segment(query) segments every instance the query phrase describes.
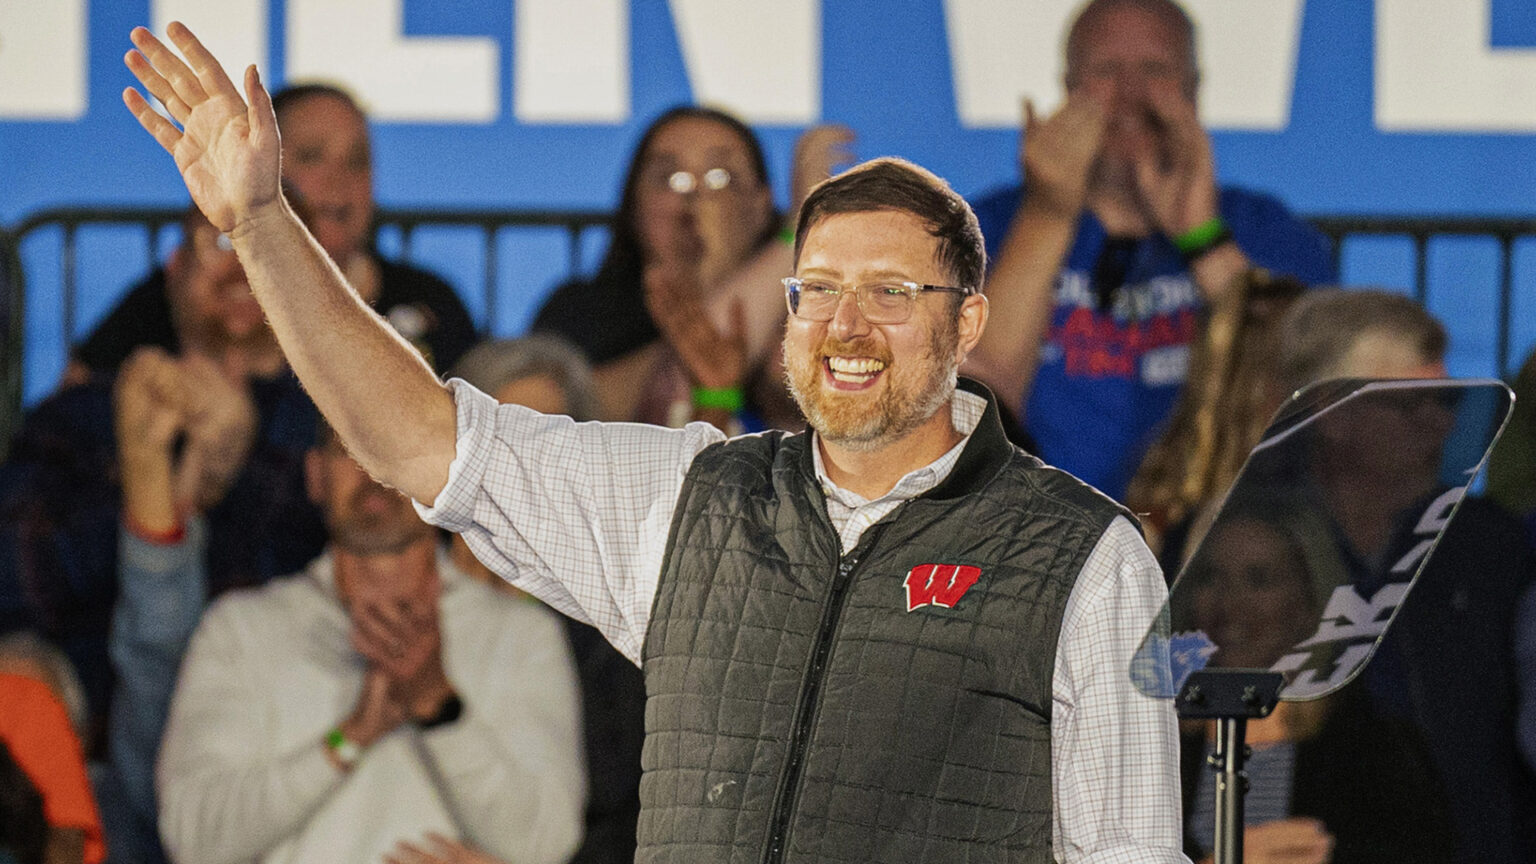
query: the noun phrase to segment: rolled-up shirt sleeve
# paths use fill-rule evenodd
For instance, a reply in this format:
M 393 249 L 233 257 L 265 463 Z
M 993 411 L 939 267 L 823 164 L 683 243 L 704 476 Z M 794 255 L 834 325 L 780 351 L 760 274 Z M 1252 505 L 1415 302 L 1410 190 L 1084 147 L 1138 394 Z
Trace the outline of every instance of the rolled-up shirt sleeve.
M 630 423 L 573 422 L 569 417 L 542 414 L 519 406 L 501 404 L 457 378 L 450 382 L 457 410 L 457 442 L 447 484 L 430 506 L 416 501 L 419 514 L 428 522 L 463 535 L 477 557 L 500 576 L 566 614 L 594 625 L 627 657 L 638 662 L 673 514 L 690 463 L 703 448 L 725 439 L 717 428 L 698 422 L 678 430 Z

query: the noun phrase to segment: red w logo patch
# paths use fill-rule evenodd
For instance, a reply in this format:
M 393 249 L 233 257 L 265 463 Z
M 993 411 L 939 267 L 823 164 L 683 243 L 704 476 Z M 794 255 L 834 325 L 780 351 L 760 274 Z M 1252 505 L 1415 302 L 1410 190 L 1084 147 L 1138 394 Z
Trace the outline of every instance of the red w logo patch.
M 908 612 L 930 604 L 951 609 L 978 580 L 981 574 L 980 568 L 974 566 L 930 563 L 918 565 L 910 570 L 905 581 Z

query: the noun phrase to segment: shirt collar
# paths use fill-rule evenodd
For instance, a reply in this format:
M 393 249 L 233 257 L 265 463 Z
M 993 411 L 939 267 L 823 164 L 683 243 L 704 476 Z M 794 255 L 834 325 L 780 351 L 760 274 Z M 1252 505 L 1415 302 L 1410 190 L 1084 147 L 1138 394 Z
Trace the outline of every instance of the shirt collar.
M 955 446 L 934 461 L 903 476 L 889 493 L 876 500 L 904 500 L 916 497 L 938 486 L 950 474 L 984 413 L 987 403 L 983 397 L 957 389 L 951 402 L 951 418 L 954 428 L 964 436 Z M 816 477 L 825 495 L 850 508 L 856 508 L 872 502 L 854 492 L 838 487 L 827 474 L 817 441 L 813 434 L 811 446 Z

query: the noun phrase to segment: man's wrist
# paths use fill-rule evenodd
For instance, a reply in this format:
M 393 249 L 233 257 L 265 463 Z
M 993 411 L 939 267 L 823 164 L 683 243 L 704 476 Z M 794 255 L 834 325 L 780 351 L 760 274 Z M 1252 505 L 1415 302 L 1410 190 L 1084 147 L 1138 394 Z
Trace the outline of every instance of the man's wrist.
M 1193 263 L 1233 240 L 1232 232 L 1226 222 L 1218 215 L 1208 219 L 1171 238 L 1175 246 L 1188 263 Z
M 697 386 L 692 389 L 692 401 L 695 408 L 703 410 L 712 409 L 735 414 L 745 407 L 745 397 L 743 389 L 738 384 L 726 387 L 705 387 Z
M 463 702 L 457 693 L 450 689 L 444 697 L 427 713 L 413 716 L 412 722 L 420 729 L 427 730 L 456 722 L 460 717 L 464 709 Z
M 162 514 L 158 517 L 138 518 L 134 512 L 125 512 L 123 516 L 123 526 L 130 534 L 152 545 L 163 546 L 178 545 L 186 540 L 186 525 L 184 520 L 176 516 L 174 509 L 167 514 Z
M 323 741 L 327 756 L 341 771 L 351 771 L 361 757 L 364 746 L 349 736 L 342 726 L 337 726 L 328 731 Z

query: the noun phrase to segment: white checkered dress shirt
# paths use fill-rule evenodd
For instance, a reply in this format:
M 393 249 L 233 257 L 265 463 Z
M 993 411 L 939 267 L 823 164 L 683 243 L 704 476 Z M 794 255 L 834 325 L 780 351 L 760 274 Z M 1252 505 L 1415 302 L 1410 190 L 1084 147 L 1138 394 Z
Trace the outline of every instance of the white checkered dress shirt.
M 458 445 L 447 485 L 431 507 L 416 505 L 429 522 L 463 534 L 479 559 L 514 584 L 569 615 L 594 624 L 624 654 L 638 663 L 659 578 L 672 516 L 689 465 L 700 450 L 725 438 L 716 428 L 697 422 L 679 430 L 625 423 L 580 423 L 497 402 L 457 379 L 451 383 L 457 408 Z M 1073 864 L 1155 864 L 1182 861 L 1176 721 L 1171 703 L 1142 697 L 1131 685 L 1127 669 L 1142 636 L 1165 600 L 1166 588 L 1155 560 L 1130 522 L 1116 518 L 1092 552 L 1069 597 L 1059 637 L 1053 680 L 1052 747 L 1055 858 Z M 871 502 L 831 484 L 815 447 L 817 474 L 827 495 L 828 511 L 846 549 L 854 547 L 863 530 L 909 499 L 937 486 L 952 471 L 964 441 L 937 461 L 904 477 L 891 492 Z M 983 413 L 983 399 L 960 391 L 953 403 L 954 425 L 968 437 Z

